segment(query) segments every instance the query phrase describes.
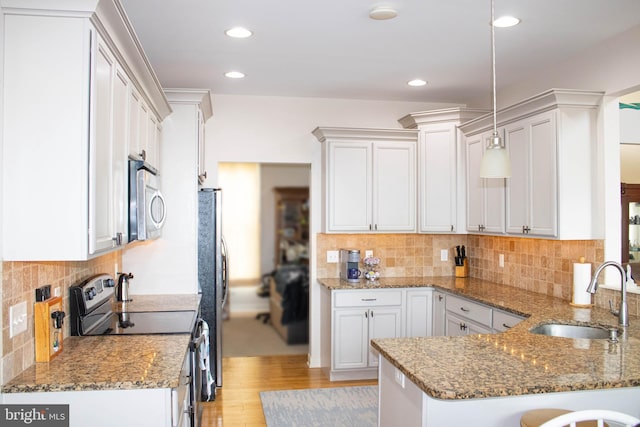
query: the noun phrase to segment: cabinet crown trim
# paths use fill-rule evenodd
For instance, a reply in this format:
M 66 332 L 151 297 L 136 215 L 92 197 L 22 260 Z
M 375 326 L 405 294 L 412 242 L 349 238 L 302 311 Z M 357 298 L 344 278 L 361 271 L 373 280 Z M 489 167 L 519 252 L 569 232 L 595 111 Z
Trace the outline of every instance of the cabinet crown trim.
M 406 129 L 415 129 L 422 125 L 458 122 L 463 123 L 492 112 L 490 110 L 461 107 L 455 107 L 451 108 L 447 108 L 410 113 L 397 120 Z
M 396 129 L 368 128 L 353 128 L 331 127 L 317 127 L 311 133 L 321 142 L 325 142 L 328 140 L 336 140 L 347 141 L 367 139 L 374 141 L 377 140 L 387 140 L 391 139 L 395 141 L 417 141 L 418 130 Z
M 563 89 L 554 88 L 497 111 L 497 124 L 500 126 L 534 115 L 557 108 L 596 108 L 600 105 L 604 92 L 598 91 Z M 472 135 L 486 131 L 492 128 L 492 114 L 490 113 L 460 125 L 461 131 L 467 136 Z
M 211 95 L 210 90 L 206 89 L 167 88 L 166 88 L 164 90 L 166 96 L 170 103 L 179 104 L 198 104 L 202 112 L 205 123 L 213 114 Z

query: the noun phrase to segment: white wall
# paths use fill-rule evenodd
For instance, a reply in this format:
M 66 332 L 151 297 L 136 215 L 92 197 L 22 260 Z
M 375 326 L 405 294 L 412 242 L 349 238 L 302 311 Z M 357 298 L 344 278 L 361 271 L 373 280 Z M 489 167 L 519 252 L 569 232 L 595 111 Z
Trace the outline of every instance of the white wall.
M 273 190 L 276 187 L 310 187 L 310 165 L 306 164 L 301 165 L 291 164 L 260 164 L 261 196 L 261 212 L 260 216 L 261 226 L 261 274 L 271 272 L 275 267 L 276 250 L 275 249 L 275 227 L 276 221 L 275 212 L 276 208 L 275 201 L 275 196 Z

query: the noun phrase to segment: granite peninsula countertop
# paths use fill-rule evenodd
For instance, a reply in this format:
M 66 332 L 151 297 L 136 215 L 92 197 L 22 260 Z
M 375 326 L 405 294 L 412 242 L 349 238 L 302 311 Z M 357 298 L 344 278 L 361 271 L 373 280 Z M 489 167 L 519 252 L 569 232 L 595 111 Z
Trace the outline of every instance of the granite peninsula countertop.
M 4 393 L 103 390 L 163 388 L 174 388 L 178 386 L 182 366 L 190 339 L 190 334 L 174 334 L 170 335 L 126 335 L 67 337 L 64 341 L 63 351 L 50 362 L 34 364 L 2 387 Z M 114 304 L 113 311 L 152 311 L 198 310 L 201 295 L 132 295 L 133 301 L 126 303 L 124 307 L 119 303 Z
M 557 322 L 570 324 L 593 323 L 605 326 L 616 326 L 618 320 L 607 310 L 595 307 L 587 308 L 573 307 L 568 301 L 474 278 L 434 277 L 387 278 L 372 286 L 363 281 L 354 285 L 337 279 L 317 279 L 321 284 L 330 290 L 408 287 L 432 287 L 465 297 L 527 318 L 506 332 L 494 334 L 479 334 L 456 337 L 422 337 L 372 340 L 372 346 L 430 397 L 441 399 L 468 399 L 544 393 L 640 386 L 640 319 L 631 316 L 628 338 L 615 343 L 605 340 L 570 339 L 531 334 L 528 330 L 540 323 Z

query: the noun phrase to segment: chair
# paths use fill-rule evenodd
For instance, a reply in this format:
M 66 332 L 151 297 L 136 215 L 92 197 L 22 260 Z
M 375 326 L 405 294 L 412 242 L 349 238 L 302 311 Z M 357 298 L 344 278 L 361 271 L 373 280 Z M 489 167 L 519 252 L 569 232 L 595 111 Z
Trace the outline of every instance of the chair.
M 582 421 L 596 421 L 598 427 L 605 426 L 604 421 L 609 421 L 618 423 L 622 423 L 626 427 L 633 427 L 640 424 L 640 419 L 627 414 L 615 411 L 597 409 L 599 410 L 589 410 L 575 411 L 560 415 L 547 421 L 540 425 L 540 427 L 566 427 L 564 426 L 576 427 L 576 423 Z

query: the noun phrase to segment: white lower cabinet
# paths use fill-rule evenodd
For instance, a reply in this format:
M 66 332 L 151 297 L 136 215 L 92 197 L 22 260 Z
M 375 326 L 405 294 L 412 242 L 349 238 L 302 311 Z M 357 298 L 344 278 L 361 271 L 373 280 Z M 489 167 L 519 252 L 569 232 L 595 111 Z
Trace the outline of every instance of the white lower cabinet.
M 378 355 L 371 350 L 370 340 L 376 338 L 394 338 L 402 336 L 403 290 L 337 290 L 331 292 L 331 314 L 332 318 L 331 327 L 331 367 L 330 380 L 377 378 L 377 371 Z
M 521 321 L 523 317 L 481 304 L 458 296 L 448 295 L 445 301 L 445 323 L 446 335 L 451 336 L 459 336 L 471 334 L 488 334 L 506 331 Z
M 492 308 L 471 301 L 466 299 L 451 295 L 448 295 L 445 303 L 446 311 L 446 334 L 449 336 L 454 336 L 483 333 L 492 333 L 491 329 L 492 321 Z
M 432 308 L 433 312 L 432 331 L 432 336 L 446 336 L 446 317 L 445 319 L 446 311 L 445 307 L 446 301 L 446 293 L 438 291 L 434 291 L 433 296 L 433 301 Z
M 435 293 L 433 288 L 418 288 L 416 289 L 410 289 L 406 291 L 406 301 L 405 305 L 406 317 L 405 337 L 429 336 L 433 335 L 433 323 L 432 308 L 435 303 L 433 299 Z

